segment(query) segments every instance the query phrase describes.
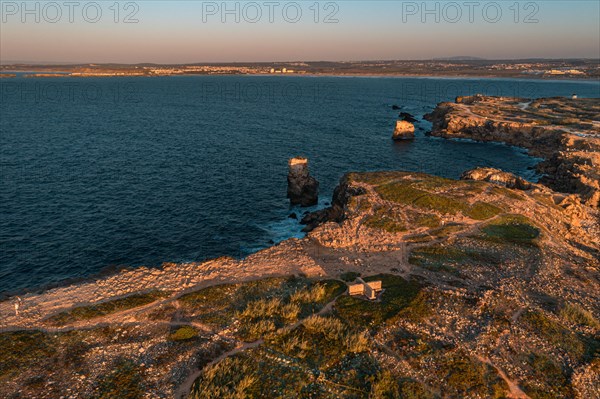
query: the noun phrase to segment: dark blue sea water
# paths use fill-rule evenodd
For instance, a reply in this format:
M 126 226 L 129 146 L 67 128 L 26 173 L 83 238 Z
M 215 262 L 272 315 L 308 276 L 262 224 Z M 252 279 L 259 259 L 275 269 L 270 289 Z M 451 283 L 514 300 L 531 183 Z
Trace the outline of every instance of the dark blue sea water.
M 498 167 L 535 180 L 532 168 L 537 163 L 522 150 L 502 145 L 449 141 L 425 136 L 430 125 L 422 121 L 415 142 L 393 143 L 390 139 L 398 112 L 391 109 L 393 103 L 420 118 L 439 102 L 474 93 L 529 97 L 562 96 L 600 97 L 599 82 L 437 79 L 221 76 L 158 78 L 89 78 L 3 79 L 0 83 L 0 292 L 28 288 L 91 275 L 111 266 L 157 266 L 164 262 L 197 261 L 222 255 L 242 256 L 280 240 L 300 234 L 300 226 L 287 216 L 292 212 L 286 199 L 287 158 L 298 155 L 309 156 L 313 174 L 321 181 L 323 207 L 341 176 L 347 171 L 398 170 L 420 171 L 456 178 L 465 170 L 480 165 Z

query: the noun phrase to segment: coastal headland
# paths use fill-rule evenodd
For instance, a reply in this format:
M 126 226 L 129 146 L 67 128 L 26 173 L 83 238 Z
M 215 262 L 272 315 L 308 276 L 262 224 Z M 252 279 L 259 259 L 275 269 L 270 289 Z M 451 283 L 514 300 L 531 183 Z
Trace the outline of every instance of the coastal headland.
M 598 100 L 547 99 L 533 100 L 476 97 L 440 104 L 430 117 L 434 136 L 504 142 L 524 147 L 546 159 L 542 168 L 560 158 L 541 183 L 530 183 L 501 171 L 481 170 L 465 172 L 463 181 L 410 172 L 347 173 L 341 180 L 330 207 L 312 218 L 312 230 L 303 239 L 291 239 L 242 259 L 221 258 L 202 263 L 166 264 L 160 269 L 139 268 L 90 281 L 0 301 L 0 396 L 15 398 L 111 398 L 126 391 L 128 398 L 161 398 L 271 397 L 275 393 L 283 397 L 530 398 L 597 398 L 600 384 L 600 211 L 597 204 Z M 346 295 L 347 288 L 359 275 L 366 281 L 382 281 L 383 291 L 375 302 Z

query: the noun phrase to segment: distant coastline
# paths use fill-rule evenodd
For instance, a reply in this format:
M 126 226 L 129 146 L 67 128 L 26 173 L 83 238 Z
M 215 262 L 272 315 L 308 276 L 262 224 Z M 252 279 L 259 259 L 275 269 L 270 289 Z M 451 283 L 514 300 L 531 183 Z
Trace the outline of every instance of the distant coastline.
M 375 61 L 353 62 L 299 62 L 277 63 L 256 63 L 160 64 L 76 64 L 58 65 L 10 64 L 0 66 L 0 75 L 8 73 L 14 77 L 24 73 L 29 77 L 118 77 L 189 76 L 231 75 L 290 76 L 407 77 L 454 78 L 510 78 L 572 80 L 600 80 L 600 62 L 596 60 L 500 60 L 496 61 L 478 60 L 426 60 L 424 61 Z

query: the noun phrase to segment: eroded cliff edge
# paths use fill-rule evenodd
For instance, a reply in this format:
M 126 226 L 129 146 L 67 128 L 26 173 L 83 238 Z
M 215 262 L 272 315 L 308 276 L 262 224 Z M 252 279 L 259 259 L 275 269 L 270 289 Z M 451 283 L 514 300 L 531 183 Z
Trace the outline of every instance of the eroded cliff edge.
M 527 148 L 531 155 L 541 157 L 546 160 L 538 165 L 539 171 L 545 175 L 540 182 L 557 191 L 578 194 L 585 204 L 595 207 L 600 206 L 600 99 L 543 98 L 534 100 L 519 98 L 493 97 L 476 95 L 468 97 L 458 97 L 454 103 L 448 102 L 440 103 L 432 113 L 424 117 L 433 123 L 432 135 L 445 138 L 463 138 L 489 142 L 499 142 Z

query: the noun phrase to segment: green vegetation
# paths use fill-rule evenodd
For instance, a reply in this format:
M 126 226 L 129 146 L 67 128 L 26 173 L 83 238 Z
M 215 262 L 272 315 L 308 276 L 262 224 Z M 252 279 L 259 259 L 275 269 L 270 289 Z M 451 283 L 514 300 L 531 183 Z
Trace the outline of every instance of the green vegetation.
M 363 212 L 368 210 L 371 208 L 371 204 L 367 197 L 365 196 L 354 196 L 350 198 L 348 205 L 349 208 L 354 210 L 354 212 Z
M 485 238 L 494 241 L 506 241 L 521 244 L 531 244 L 540 234 L 540 230 L 532 224 L 532 222 L 527 218 L 521 215 L 504 215 L 486 224 L 482 229 L 485 235 Z
M 421 288 L 420 284 L 403 279 L 402 277 L 390 275 L 379 275 L 364 279 L 368 281 L 381 280 L 384 291 L 379 302 L 371 302 L 358 298 L 347 296 L 343 296 L 338 299 L 336 303 L 336 311 L 339 316 L 350 325 L 358 327 L 372 327 L 380 324 L 390 319 L 396 315 L 403 309 L 409 307 L 417 297 Z
M 400 311 L 398 316 L 410 320 L 415 321 L 419 321 L 425 318 L 430 316 L 433 312 L 433 308 L 431 304 L 431 297 L 432 293 L 428 291 L 421 290 L 413 300 L 404 308 Z
M 422 234 L 418 234 L 406 237 L 405 240 L 406 242 L 417 243 L 424 243 L 432 241 L 435 237 L 431 236 L 430 234 L 424 233 Z
M 435 228 L 439 226 L 441 222 L 440 218 L 438 216 L 430 214 L 419 214 L 416 218 L 414 222 L 418 227 L 422 227 Z
M 442 362 L 441 372 L 449 387 L 448 392 L 443 392 L 443 396 L 452 397 L 463 397 L 476 395 L 480 397 L 501 398 L 505 398 L 508 393 L 508 386 L 501 378 L 493 368 L 479 361 L 475 361 L 462 352 L 456 352 L 444 358 Z
M 204 372 L 196 382 L 193 388 L 192 398 L 297 398 L 357 398 L 367 399 L 372 381 L 376 378 L 379 369 L 376 361 L 362 350 L 360 334 L 352 332 L 335 318 L 315 316 L 295 330 L 272 338 L 264 346 L 225 359 Z
M 524 197 L 516 191 L 505 187 L 497 186 L 495 186 L 491 188 L 491 193 L 498 196 L 503 197 L 505 197 L 514 200 L 524 200 Z
M 323 306 L 345 291 L 346 287 L 341 281 L 331 280 L 315 282 L 304 278 L 290 277 L 288 278 L 275 278 L 245 283 L 214 286 L 183 296 L 179 300 L 182 310 L 188 317 L 219 328 L 224 328 L 236 320 L 240 321 L 239 337 L 248 342 L 254 341 L 311 314 L 318 312 Z
M 482 202 L 475 202 L 467 211 L 465 215 L 473 219 L 478 220 L 486 220 L 491 218 L 497 215 L 502 212 L 502 209 L 488 203 Z
M 547 340 L 554 345 L 564 350 L 576 359 L 580 360 L 587 355 L 591 348 L 586 346 L 586 342 L 557 322 L 549 318 L 540 312 L 534 311 L 528 311 L 521 317 L 532 332 Z
M 15 373 L 22 369 L 35 364 L 41 359 L 46 360 L 56 355 L 57 351 L 56 347 L 48 335 L 39 331 L 20 331 L 16 332 L 6 332 L 0 334 L 0 382 Z
M 208 369 L 196 382 L 193 387 L 191 397 L 199 399 L 242 398 L 252 398 L 257 397 L 251 393 L 257 389 L 258 376 L 257 373 L 260 369 L 245 355 L 227 358 Z
M 191 326 L 181 326 L 174 332 L 169 335 L 169 341 L 186 341 L 191 340 L 198 337 L 198 331 Z
M 149 304 L 163 298 L 167 297 L 170 293 L 159 291 L 152 291 L 144 294 L 135 294 L 122 298 L 91 305 L 76 307 L 67 311 L 62 312 L 48 318 L 46 322 L 55 326 L 61 326 L 78 321 L 91 319 L 108 315 Z
M 556 399 L 568 397 L 573 397 L 573 392 L 568 377 L 560 366 L 544 354 L 529 353 L 524 360 L 531 368 L 532 378 L 532 382 L 523 384 L 523 391 L 533 399 Z
M 462 266 L 471 263 L 479 263 L 483 262 L 495 264 L 496 260 L 488 255 L 484 252 L 475 250 L 462 248 L 456 245 L 451 246 L 437 245 L 415 248 L 411 253 L 409 258 L 409 262 L 414 265 L 438 272 L 440 271 L 458 274 Z
M 241 321 L 241 325 L 239 334 L 242 339 L 249 342 L 258 340 L 266 335 L 274 332 L 279 328 L 297 321 L 300 313 L 300 306 L 296 303 L 283 304 L 279 298 L 273 298 L 271 299 L 262 299 L 248 303 L 246 308 L 242 311 L 236 314 L 236 318 Z
M 452 234 L 459 232 L 463 230 L 468 226 L 461 224 L 454 223 L 450 223 L 438 228 L 430 231 L 431 235 L 437 238 L 442 238 L 450 236 Z
M 568 322 L 573 324 L 586 326 L 594 328 L 600 328 L 600 322 L 593 317 L 592 313 L 582 308 L 578 305 L 566 302 L 562 305 L 559 312 L 559 316 L 564 320 Z
M 345 355 L 361 353 L 367 350 L 370 345 L 368 336 L 361 332 L 355 332 L 339 319 L 334 317 L 311 316 L 303 322 L 301 326 L 291 331 L 272 337 L 268 340 L 268 347 L 280 352 L 289 357 L 301 359 L 311 368 L 318 368 L 324 371 L 342 359 Z
M 434 399 L 435 397 L 424 385 L 416 381 L 409 379 L 404 379 L 399 382 L 400 388 L 400 392 L 399 396 L 394 396 L 389 398 L 417 399 Z
M 457 198 L 450 193 L 445 193 L 441 194 L 424 191 L 423 189 L 414 187 L 414 182 L 406 181 L 388 183 L 377 187 L 375 191 L 385 200 L 408 205 L 445 214 L 455 215 L 459 213 L 476 220 L 486 220 L 499 214 L 502 210 L 496 206 L 483 202 L 477 202 L 470 206 L 464 198 Z M 447 183 L 444 178 L 442 184 L 447 185 L 449 184 L 456 185 L 457 181 L 448 180 L 453 183 Z M 438 187 L 436 184 L 426 184 L 425 186 L 429 188 Z M 424 186 L 423 181 L 418 181 L 420 187 Z
M 433 175 L 421 174 L 417 174 L 413 183 L 412 183 L 415 188 L 421 189 L 429 191 L 430 190 L 449 189 L 459 187 L 464 187 L 470 185 L 470 182 L 466 182 L 452 179 L 445 178 Z
M 406 225 L 404 221 L 401 216 L 395 215 L 392 209 L 386 208 L 377 208 L 374 214 L 367 217 L 365 224 L 368 227 L 374 229 L 378 229 L 386 231 L 390 233 L 397 233 L 402 232 L 407 230 Z
M 116 398 L 129 399 L 137 399 L 144 398 L 145 391 L 142 382 L 141 370 L 133 361 L 125 359 L 118 359 L 112 367 L 112 372 L 103 378 L 99 385 L 99 399 L 112 399 Z

